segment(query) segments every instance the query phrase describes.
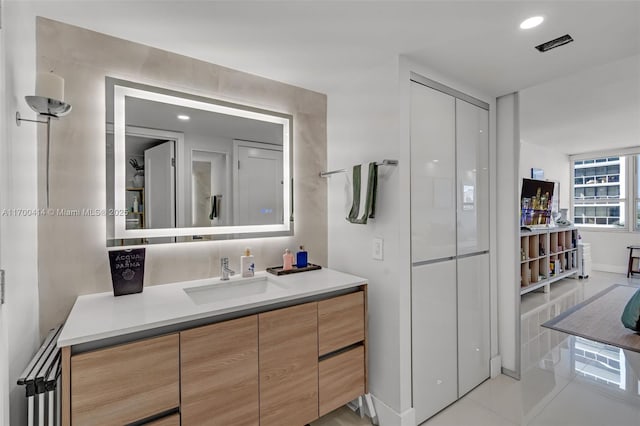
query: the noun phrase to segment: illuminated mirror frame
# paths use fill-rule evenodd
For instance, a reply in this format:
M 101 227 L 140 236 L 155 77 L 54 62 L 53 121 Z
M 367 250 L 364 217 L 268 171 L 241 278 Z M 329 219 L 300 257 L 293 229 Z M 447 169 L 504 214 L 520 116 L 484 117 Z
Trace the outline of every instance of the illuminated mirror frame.
M 151 239 L 161 237 L 182 237 L 216 235 L 221 239 L 238 238 L 251 238 L 267 236 L 284 236 L 293 234 L 292 186 L 292 134 L 291 130 L 293 117 L 289 115 L 173 91 L 126 82 L 127 86 L 119 85 L 120 80 L 110 79 L 114 82 L 114 211 L 126 211 L 126 182 L 125 133 L 126 124 L 125 111 L 125 98 L 130 97 L 202 110 L 271 123 L 281 124 L 283 128 L 283 201 L 284 223 L 264 225 L 242 225 L 207 227 L 166 228 L 156 229 L 126 229 L 126 216 L 117 214 L 114 218 L 114 239 Z

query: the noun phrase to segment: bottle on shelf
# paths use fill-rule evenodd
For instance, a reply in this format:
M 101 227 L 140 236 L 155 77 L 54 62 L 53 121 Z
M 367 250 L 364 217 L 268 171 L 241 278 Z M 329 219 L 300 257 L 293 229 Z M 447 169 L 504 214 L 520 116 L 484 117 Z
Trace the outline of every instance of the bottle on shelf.
M 299 268 L 304 268 L 308 266 L 308 255 L 307 251 L 304 250 L 304 246 L 300 245 L 299 250 L 296 255 L 296 267 Z
M 246 248 L 243 256 L 241 256 L 241 271 L 242 277 L 253 277 L 255 273 L 255 268 L 254 257 L 251 253 L 250 248 Z
M 294 256 L 293 255 L 289 249 L 286 249 L 283 255 L 283 270 L 289 270 L 293 269 Z

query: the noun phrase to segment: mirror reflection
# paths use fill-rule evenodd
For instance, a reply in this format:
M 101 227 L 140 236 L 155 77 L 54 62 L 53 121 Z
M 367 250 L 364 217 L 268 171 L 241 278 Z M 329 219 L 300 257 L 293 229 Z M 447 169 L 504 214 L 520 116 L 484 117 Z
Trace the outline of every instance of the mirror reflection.
M 125 238 L 143 239 L 153 237 L 158 242 L 172 242 L 179 236 L 181 241 L 219 238 L 223 235 L 290 231 L 290 117 L 216 102 L 200 102 L 201 98 L 179 97 L 173 92 L 155 92 L 114 85 L 114 120 L 112 133 L 107 135 L 107 143 L 113 143 L 113 154 L 106 150 L 113 167 L 113 192 L 113 207 L 127 212 L 125 217 L 116 217 L 112 239 Z

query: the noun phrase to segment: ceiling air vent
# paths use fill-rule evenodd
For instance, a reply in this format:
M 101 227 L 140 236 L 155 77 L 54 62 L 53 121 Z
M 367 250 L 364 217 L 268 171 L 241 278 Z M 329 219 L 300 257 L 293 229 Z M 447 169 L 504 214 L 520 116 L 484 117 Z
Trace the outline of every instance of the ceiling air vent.
M 534 47 L 541 52 L 545 52 L 550 50 L 564 45 L 574 41 L 574 39 L 569 35 L 567 34 L 565 35 L 550 41 L 541 44 Z

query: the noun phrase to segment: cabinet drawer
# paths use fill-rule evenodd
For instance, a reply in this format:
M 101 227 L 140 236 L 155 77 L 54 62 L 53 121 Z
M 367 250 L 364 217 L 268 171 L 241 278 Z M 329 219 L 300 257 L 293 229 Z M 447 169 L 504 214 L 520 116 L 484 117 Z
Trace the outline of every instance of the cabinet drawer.
M 365 393 L 365 376 L 364 347 L 360 346 L 345 352 L 331 357 L 319 362 L 319 415 L 322 416 L 334 410 Z
M 321 356 L 346 347 L 352 344 L 363 341 L 365 337 L 364 316 L 364 291 L 357 292 L 345 295 L 318 302 L 318 321 L 319 355 Z
M 180 426 L 180 414 L 177 413 L 166 417 L 164 417 L 149 423 L 145 423 L 144 426 Z
M 71 361 L 71 403 L 72 425 L 122 425 L 143 419 L 179 406 L 179 340 L 178 333 L 72 356 Z

